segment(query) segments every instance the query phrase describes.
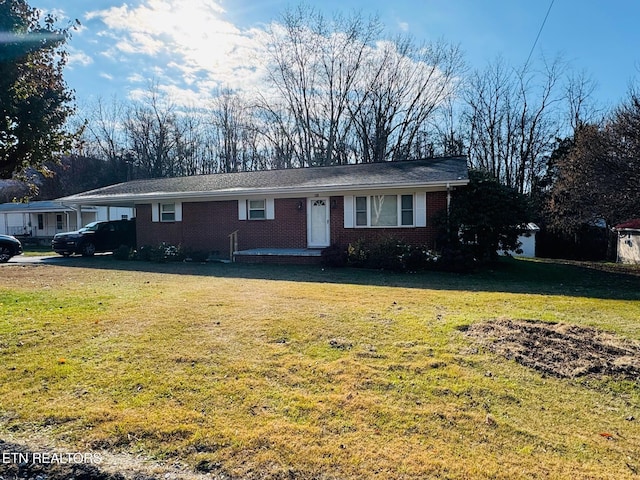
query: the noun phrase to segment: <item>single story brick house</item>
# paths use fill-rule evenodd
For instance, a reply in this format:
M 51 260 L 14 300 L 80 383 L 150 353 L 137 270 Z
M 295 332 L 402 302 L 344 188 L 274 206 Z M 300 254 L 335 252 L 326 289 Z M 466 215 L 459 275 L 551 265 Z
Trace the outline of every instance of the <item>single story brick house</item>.
M 69 204 L 135 207 L 138 246 L 159 244 L 163 242 L 240 261 L 270 261 L 303 263 L 319 256 L 322 248 L 335 244 L 345 246 L 360 239 L 369 240 L 382 235 L 393 235 L 411 243 L 433 245 L 437 233 L 433 221 L 435 215 L 446 209 L 454 190 L 469 183 L 466 157 L 444 157 L 407 161 L 232 173 L 130 181 L 63 198 Z

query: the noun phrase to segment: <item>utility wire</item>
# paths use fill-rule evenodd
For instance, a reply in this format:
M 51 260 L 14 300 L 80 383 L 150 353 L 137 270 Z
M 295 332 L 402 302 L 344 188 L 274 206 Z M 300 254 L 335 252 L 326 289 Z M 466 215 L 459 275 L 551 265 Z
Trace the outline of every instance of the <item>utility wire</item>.
M 551 0 L 550 4 L 547 11 L 543 21 L 538 32 L 534 42 L 528 56 L 523 68 L 523 72 L 527 67 L 528 65 L 542 32 L 548 18 L 551 10 L 555 1 L 556 0 Z

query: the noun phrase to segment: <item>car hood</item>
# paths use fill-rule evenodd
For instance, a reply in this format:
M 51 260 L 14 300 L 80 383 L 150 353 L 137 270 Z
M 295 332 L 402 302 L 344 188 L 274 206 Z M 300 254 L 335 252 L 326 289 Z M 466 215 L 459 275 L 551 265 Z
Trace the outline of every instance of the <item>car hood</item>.
M 72 232 L 67 232 L 59 233 L 54 235 L 54 238 L 70 238 L 81 237 L 82 235 L 87 233 L 88 232 L 74 231 L 70 231 Z
M 9 241 L 18 244 L 20 244 L 20 241 L 16 238 L 12 236 L 8 235 L 0 234 L 0 240 Z

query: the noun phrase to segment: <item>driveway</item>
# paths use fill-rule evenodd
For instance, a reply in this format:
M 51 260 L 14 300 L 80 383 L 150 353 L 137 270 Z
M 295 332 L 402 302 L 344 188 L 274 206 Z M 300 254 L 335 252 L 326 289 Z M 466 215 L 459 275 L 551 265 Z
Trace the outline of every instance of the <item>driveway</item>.
M 20 264 L 24 265 L 31 264 L 44 264 L 65 265 L 86 257 L 77 256 L 65 257 L 60 255 L 50 256 L 31 256 L 20 255 L 13 257 L 6 263 L 0 263 L 0 266 L 7 265 L 13 265 Z M 97 254 L 94 256 L 105 255 L 111 255 L 111 253 L 104 254 Z
M 13 257 L 6 263 L 0 264 L 0 266 L 4 265 L 27 264 L 54 263 L 58 263 L 61 261 L 69 260 L 61 256 L 31 256 L 19 255 L 14 257 Z

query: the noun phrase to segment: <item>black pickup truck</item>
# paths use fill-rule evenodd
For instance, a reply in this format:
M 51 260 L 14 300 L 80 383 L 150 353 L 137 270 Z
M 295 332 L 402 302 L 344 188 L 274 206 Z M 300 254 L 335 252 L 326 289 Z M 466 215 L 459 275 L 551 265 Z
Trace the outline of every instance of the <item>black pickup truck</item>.
M 64 256 L 68 256 L 74 254 L 80 254 L 84 256 L 91 256 L 95 253 L 100 252 L 112 252 L 123 246 L 135 248 L 136 244 L 136 236 L 135 219 L 129 220 L 120 220 L 92 222 L 77 231 L 56 234 L 52 241 L 52 248 L 55 252 Z

